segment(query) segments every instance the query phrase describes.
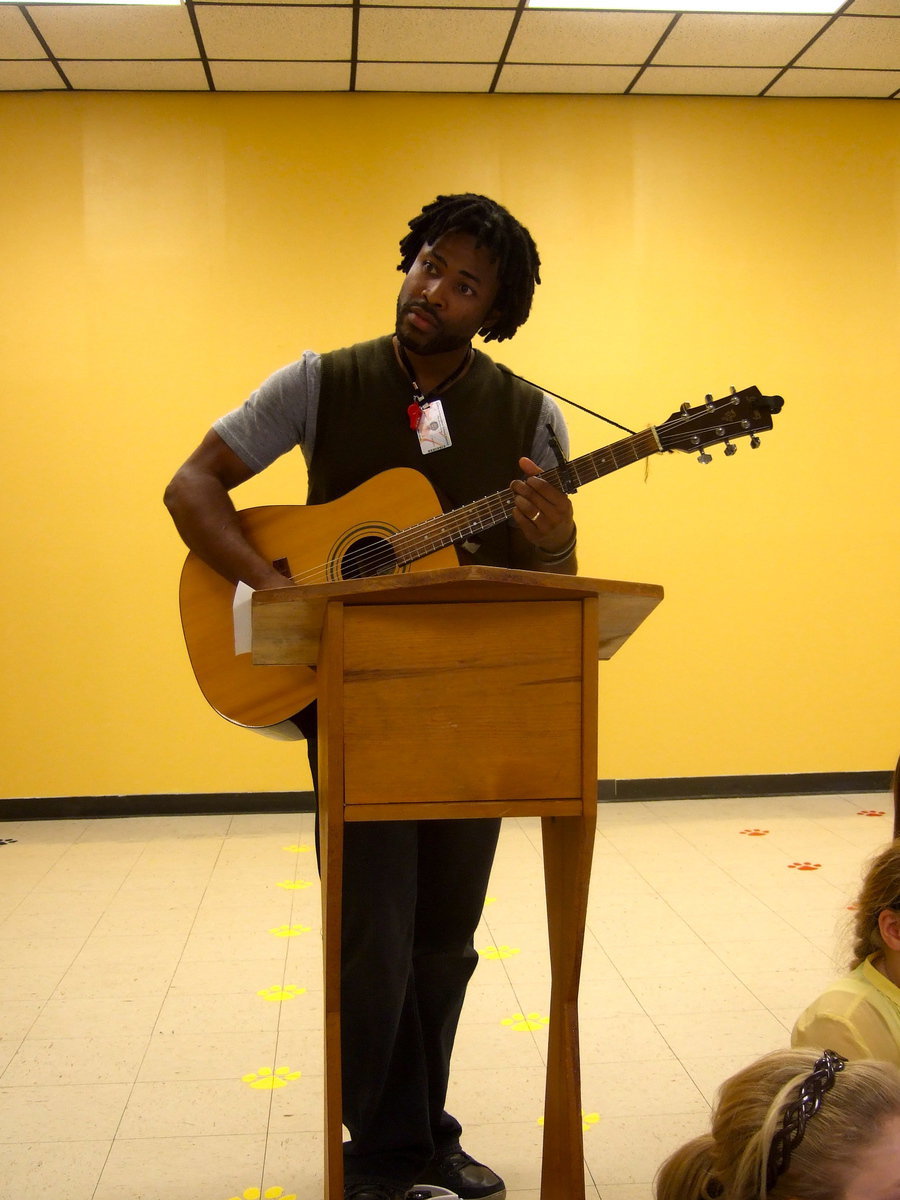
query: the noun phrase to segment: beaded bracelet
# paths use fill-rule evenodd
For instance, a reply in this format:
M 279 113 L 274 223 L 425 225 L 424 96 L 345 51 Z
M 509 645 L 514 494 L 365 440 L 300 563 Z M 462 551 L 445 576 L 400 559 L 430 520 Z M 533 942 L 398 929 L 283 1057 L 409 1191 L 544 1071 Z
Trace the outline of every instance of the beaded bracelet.
M 573 532 L 568 542 L 560 549 L 556 551 L 548 551 L 539 546 L 535 547 L 537 553 L 542 560 L 546 563 L 559 563 L 569 558 L 574 552 L 576 546 L 577 536 L 577 530 L 573 525 Z

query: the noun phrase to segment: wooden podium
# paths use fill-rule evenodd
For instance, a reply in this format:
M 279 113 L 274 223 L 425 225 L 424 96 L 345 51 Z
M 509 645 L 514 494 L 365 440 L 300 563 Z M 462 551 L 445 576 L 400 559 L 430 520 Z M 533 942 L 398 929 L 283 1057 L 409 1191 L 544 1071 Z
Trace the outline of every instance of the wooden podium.
M 577 1003 L 597 802 L 597 658 L 609 659 L 663 597 L 661 587 L 488 567 L 458 567 L 256 593 L 253 599 L 253 662 L 260 665 L 318 664 L 320 824 L 324 954 L 325 1052 L 325 1200 L 343 1200 L 340 1046 L 340 941 L 343 826 L 352 821 L 519 816 L 541 816 L 552 981 L 544 1120 L 541 1200 L 585 1200 Z

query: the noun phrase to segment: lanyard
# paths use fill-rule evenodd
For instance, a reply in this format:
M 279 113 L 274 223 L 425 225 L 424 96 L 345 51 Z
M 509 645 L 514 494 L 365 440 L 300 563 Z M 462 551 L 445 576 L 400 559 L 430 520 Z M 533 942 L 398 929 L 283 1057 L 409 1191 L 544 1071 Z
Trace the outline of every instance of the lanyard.
M 448 377 L 425 395 L 415 378 L 413 367 L 402 345 L 398 344 L 398 354 L 411 382 L 413 390 L 413 402 L 407 409 L 411 429 L 416 430 L 420 422 L 423 409 L 433 400 L 440 398 L 439 393 L 456 381 L 469 364 L 473 352 L 471 346 L 468 347 L 466 354 L 460 363 Z

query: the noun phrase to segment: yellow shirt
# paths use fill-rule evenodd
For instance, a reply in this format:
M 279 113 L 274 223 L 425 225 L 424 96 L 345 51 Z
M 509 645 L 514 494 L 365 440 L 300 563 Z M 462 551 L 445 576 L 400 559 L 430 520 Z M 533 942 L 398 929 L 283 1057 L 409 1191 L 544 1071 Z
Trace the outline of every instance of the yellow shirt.
M 832 1049 L 850 1059 L 872 1058 L 900 1065 L 900 990 L 872 965 L 874 953 L 847 976 L 835 982 L 800 1015 L 792 1032 L 791 1043 L 793 1047 L 811 1047 Z

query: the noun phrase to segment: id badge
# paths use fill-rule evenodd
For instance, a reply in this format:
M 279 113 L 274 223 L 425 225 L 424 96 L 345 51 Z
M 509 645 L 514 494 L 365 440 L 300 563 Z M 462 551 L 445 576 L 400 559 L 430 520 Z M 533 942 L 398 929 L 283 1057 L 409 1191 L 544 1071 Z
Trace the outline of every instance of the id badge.
M 420 447 L 422 454 L 429 454 L 444 448 L 449 448 L 452 444 L 441 400 L 436 398 L 423 405 L 417 432 Z

